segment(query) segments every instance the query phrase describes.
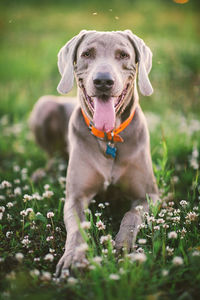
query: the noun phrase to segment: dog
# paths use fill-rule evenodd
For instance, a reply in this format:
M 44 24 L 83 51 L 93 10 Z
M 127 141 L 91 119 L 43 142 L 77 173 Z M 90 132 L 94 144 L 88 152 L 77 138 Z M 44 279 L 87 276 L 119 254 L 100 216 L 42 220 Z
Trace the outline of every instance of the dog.
M 65 95 L 72 89 L 75 77 L 78 89 L 78 98 L 69 98 L 53 96 L 45 96 L 39 99 L 32 112 L 30 122 L 32 130 L 39 145 L 51 156 L 56 151 L 63 153 L 68 153 L 69 157 L 66 182 L 66 199 L 64 207 L 64 219 L 67 235 L 64 253 L 57 265 L 56 272 L 58 276 L 76 262 L 84 258 L 76 256 L 76 248 L 84 242 L 79 230 L 79 223 L 85 220 L 84 210 L 88 207 L 92 198 L 111 183 L 120 186 L 123 192 L 132 199 L 132 204 L 130 209 L 124 216 L 121 222 L 120 227 L 115 239 L 115 246 L 118 252 L 124 247 L 131 251 L 135 241 L 139 226 L 143 220 L 137 206 L 142 204 L 144 212 L 149 210 L 147 196 L 151 198 L 154 203 L 159 199 L 157 186 L 153 171 L 150 150 L 149 134 L 145 117 L 140 107 L 136 79 L 141 94 L 148 96 L 154 92 L 148 76 L 152 66 L 152 52 L 143 41 L 129 30 L 121 31 L 102 32 L 82 30 L 79 34 L 74 37 L 62 47 L 58 54 L 58 68 L 61 75 L 61 79 L 57 88 L 59 93 Z

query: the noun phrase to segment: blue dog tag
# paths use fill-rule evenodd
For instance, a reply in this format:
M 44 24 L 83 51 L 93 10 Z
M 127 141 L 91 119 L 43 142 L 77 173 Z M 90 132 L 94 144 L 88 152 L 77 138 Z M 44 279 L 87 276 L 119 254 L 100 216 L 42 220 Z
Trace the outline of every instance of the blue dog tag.
M 112 156 L 114 159 L 116 157 L 116 153 L 117 149 L 118 148 L 114 147 L 115 146 L 110 143 L 108 143 L 107 146 L 106 150 L 106 154 Z

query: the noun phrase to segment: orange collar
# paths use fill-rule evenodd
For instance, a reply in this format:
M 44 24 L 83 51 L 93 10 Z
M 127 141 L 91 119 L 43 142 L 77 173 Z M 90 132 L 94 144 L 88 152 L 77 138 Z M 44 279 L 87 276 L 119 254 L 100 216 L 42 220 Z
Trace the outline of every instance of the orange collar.
M 135 109 L 128 118 L 117 128 L 109 132 L 106 132 L 99 130 L 93 126 L 92 122 L 88 119 L 83 109 L 81 109 L 85 122 L 89 128 L 91 133 L 98 138 L 104 140 L 114 142 L 122 142 L 124 141 L 122 137 L 119 135 L 118 134 L 122 131 L 129 125 L 133 118 L 135 113 Z

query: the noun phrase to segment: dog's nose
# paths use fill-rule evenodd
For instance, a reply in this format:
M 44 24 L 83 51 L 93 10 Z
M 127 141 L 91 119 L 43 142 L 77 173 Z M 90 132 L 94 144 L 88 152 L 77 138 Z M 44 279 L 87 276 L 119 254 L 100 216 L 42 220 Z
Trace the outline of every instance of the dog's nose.
M 94 85 L 98 90 L 103 91 L 109 91 L 112 87 L 114 84 L 114 80 L 112 76 L 109 72 L 98 72 L 98 74 L 97 72 L 93 78 L 93 81 Z

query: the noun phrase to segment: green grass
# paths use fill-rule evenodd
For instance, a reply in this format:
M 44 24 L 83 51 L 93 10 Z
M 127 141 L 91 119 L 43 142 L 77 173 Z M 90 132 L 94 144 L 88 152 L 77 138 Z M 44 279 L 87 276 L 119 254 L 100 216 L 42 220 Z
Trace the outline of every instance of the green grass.
M 200 132 L 199 103 L 200 90 L 199 23 L 198 6 L 191 1 L 184 5 L 179 5 L 169 1 L 130 1 L 77 2 L 76 8 L 71 0 L 68 5 L 63 1 L 55 3 L 53 1 L 41 3 L 37 1 L 10 1 L 0 4 L 0 174 L 0 206 L 3 213 L 0 223 L 0 286 L 2 299 L 121 299 L 197 299 L 200 291 L 200 238 L 199 234 L 200 192 L 199 167 Z M 153 163 L 156 176 L 166 207 L 152 208 L 151 214 L 156 218 L 145 222 L 139 233 L 136 243 L 136 251 L 144 251 L 146 259 L 144 262 L 134 260 L 138 257 L 124 255 L 119 262 L 115 255 L 111 241 L 104 245 L 100 244 L 100 236 L 109 234 L 114 238 L 119 226 L 119 219 L 128 208 L 122 193 L 118 188 L 108 190 L 106 194 L 96 197 L 96 203 L 91 204 L 88 219 L 92 223 L 87 236 L 89 267 L 75 269 L 71 275 L 77 280 L 73 285 L 68 278 L 63 282 L 44 279 L 43 272 L 49 272 L 52 277 L 57 262 L 62 254 L 66 236 L 63 221 L 64 178 L 67 164 L 58 158 L 55 168 L 55 174 L 46 176 L 37 186 L 29 180 L 34 170 L 45 165 L 48 159 L 35 143 L 28 129 L 27 120 L 34 103 L 42 94 L 57 94 L 56 89 L 59 79 L 56 60 L 59 49 L 65 42 L 82 29 L 111 30 L 122 30 L 128 28 L 143 38 L 153 51 L 153 67 L 150 77 L 155 93 L 150 97 L 141 97 L 140 102 L 149 122 Z M 98 231 L 96 223 L 100 218 L 106 225 L 104 232 Z M 45 184 L 49 184 L 48 189 L 54 193 L 49 199 L 45 198 Z M 172 259 L 179 255 L 183 260 L 183 264 L 175 266 Z M 55 250 L 52 262 L 44 259 L 51 249 Z M 30 242 L 27 248 L 21 243 L 28 234 Z M 174 231 L 178 234 L 177 238 L 171 240 L 167 234 Z M 32 207 L 32 212 L 23 217 L 20 212 Z M 23 253 L 24 257 L 20 263 L 16 258 L 16 253 Z M 51 220 L 46 217 L 48 211 L 53 211 L 55 215 Z M 24 201 L 25 193 L 34 197 L 29 201 Z M 92 260 L 95 256 L 101 257 L 100 265 Z M 189 204 L 183 208 L 180 203 L 182 199 Z M 159 218 L 170 228 L 161 224 L 158 231 Z M 98 203 L 107 203 L 104 208 L 99 208 Z M 139 239 L 146 239 L 146 244 L 139 244 Z M 110 274 L 118 275 L 116 280 L 110 278 Z M 96 211 L 102 213 L 101 217 L 95 216 Z M 36 192 L 41 196 L 41 200 L 34 196 Z M 53 240 L 48 241 L 48 236 L 54 236 Z M 33 276 L 35 268 L 40 272 Z M 191 211 L 194 219 L 189 222 L 187 218 L 192 218 Z M 77 92 L 74 87 L 72 96 Z M 169 248 L 173 248 L 171 257 Z M 6 181 L 10 182 L 6 188 Z

